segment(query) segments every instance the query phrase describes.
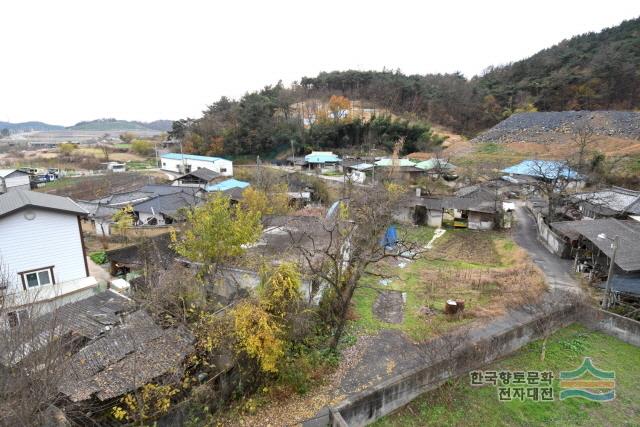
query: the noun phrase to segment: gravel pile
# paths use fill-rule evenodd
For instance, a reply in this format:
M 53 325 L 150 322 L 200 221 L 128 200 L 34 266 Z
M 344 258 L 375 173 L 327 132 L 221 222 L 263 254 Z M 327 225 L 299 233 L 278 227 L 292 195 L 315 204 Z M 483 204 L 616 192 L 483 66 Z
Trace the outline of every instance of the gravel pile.
M 524 141 L 545 143 L 563 141 L 574 132 L 574 128 L 586 125 L 593 129 L 596 135 L 635 139 L 640 139 L 640 112 L 622 111 L 567 111 L 565 112 L 532 112 L 515 114 L 474 138 L 471 142 L 485 142 L 504 143 Z

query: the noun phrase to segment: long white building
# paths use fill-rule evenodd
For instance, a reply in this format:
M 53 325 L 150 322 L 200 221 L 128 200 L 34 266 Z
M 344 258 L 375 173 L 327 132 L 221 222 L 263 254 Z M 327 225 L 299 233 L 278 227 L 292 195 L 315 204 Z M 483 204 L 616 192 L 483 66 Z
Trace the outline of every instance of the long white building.
M 213 157 L 175 153 L 167 153 L 161 155 L 160 160 L 161 164 L 160 166 L 162 170 L 183 174 L 187 174 L 198 169 L 205 168 L 218 173 L 223 176 L 233 176 L 233 165 L 232 161 L 217 157 Z

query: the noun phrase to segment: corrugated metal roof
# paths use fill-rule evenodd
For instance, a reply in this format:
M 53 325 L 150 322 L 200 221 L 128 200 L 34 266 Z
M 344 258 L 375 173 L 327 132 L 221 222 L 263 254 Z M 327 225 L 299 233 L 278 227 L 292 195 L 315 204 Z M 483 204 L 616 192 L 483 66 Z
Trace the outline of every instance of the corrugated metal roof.
M 161 155 L 161 158 L 176 160 L 182 160 L 183 158 L 186 160 L 195 160 L 208 161 L 213 162 L 221 160 L 226 160 L 219 157 L 213 157 L 197 155 L 188 154 L 172 153 L 166 153 Z
M 205 190 L 209 192 L 219 191 L 223 191 L 228 190 L 234 188 L 245 188 L 251 185 L 247 182 L 237 180 L 232 178 L 212 185 L 206 185 Z
M 520 163 L 502 170 L 503 173 L 530 176 L 540 178 L 555 179 L 559 177 L 569 179 L 578 179 L 579 177 L 578 173 L 567 166 L 565 162 L 541 160 L 525 160 Z
M 394 159 L 389 158 L 385 158 L 377 161 L 375 163 L 376 166 L 389 167 L 394 166 Z M 397 164 L 397 166 L 404 167 L 412 167 L 416 165 L 415 163 L 408 159 L 398 159 Z
M 73 213 L 77 215 L 85 215 L 88 213 L 76 203 L 69 198 L 31 191 L 25 190 L 16 190 L 0 195 L 0 217 L 7 215 L 22 208 L 31 207 Z

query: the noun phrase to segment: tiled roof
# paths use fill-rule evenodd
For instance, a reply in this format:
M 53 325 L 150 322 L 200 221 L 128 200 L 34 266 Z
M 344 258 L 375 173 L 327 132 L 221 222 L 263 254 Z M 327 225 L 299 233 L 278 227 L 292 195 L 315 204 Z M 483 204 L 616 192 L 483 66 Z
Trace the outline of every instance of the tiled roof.
M 214 171 L 207 168 L 200 168 L 193 171 L 176 179 L 182 179 L 188 176 L 192 176 L 200 179 L 207 182 L 215 178 L 220 176 L 220 174 Z
M 180 193 L 176 193 L 156 196 L 152 198 L 133 205 L 133 211 L 138 212 L 149 213 L 153 214 L 160 213 L 167 215 L 172 215 L 182 208 L 197 206 L 201 202 L 200 198 L 190 194 L 178 192 Z

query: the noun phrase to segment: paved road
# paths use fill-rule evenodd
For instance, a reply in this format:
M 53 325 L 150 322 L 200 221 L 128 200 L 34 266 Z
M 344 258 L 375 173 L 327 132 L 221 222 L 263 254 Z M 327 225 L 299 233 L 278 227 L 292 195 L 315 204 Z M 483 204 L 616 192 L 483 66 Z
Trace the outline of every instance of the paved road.
M 549 252 L 537 238 L 537 227 L 534 218 L 527 208 L 520 203 L 515 210 L 517 222 L 514 238 L 515 242 L 529 253 L 533 261 L 542 271 L 545 275 L 548 283 L 552 290 L 556 289 L 560 290 L 576 292 L 580 293 L 582 291 L 578 282 L 572 275 L 572 261 L 567 259 L 563 259 Z

